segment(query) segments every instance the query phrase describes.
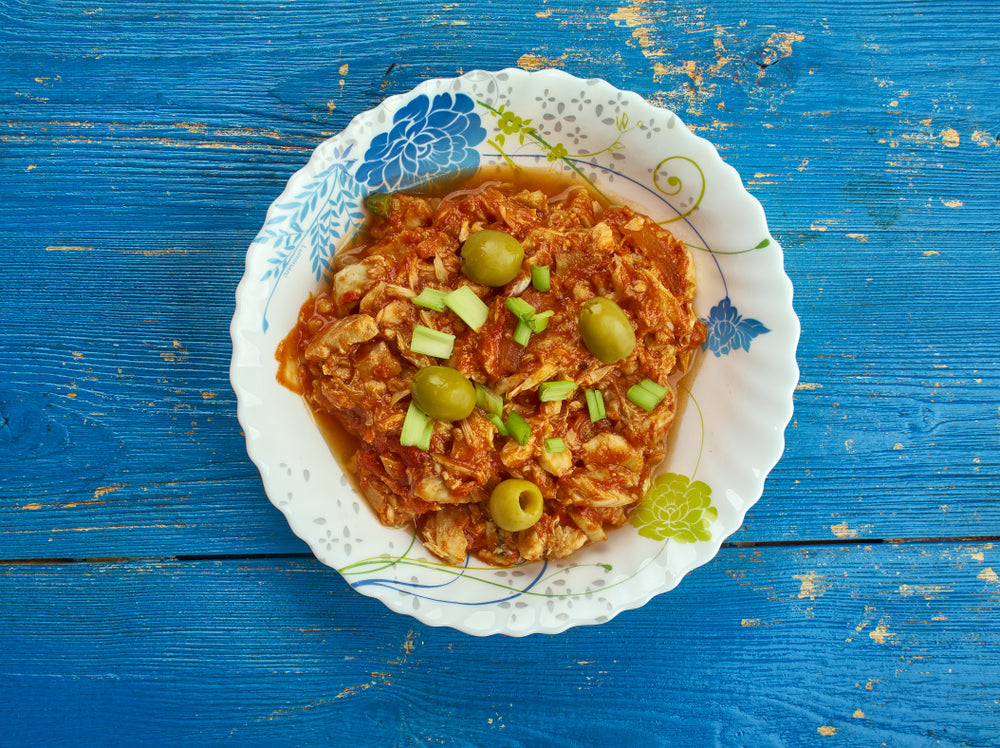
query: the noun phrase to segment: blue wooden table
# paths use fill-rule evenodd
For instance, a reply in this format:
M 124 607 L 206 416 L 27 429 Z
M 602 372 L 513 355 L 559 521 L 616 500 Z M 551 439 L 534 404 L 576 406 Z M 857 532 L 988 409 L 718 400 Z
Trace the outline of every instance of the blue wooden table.
M 1000 744 L 1000 182 L 1000 14 L 995 4 L 966 2 L 602 2 L 519 0 L 504 4 L 421 2 L 20 2 L 0 1 L 0 214 L 4 247 L 0 293 L 0 744 L 9 745 L 680 745 L 986 746 Z M 785 257 L 802 326 L 800 377 L 785 453 L 740 532 L 674 591 L 606 623 L 548 636 L 475 638 L 393 613 L 314 560 L 267 499 L 246 450 L 228 380 L 230 320 L 245 253 L 269 205 L 316 145 L 381 100 L 429 78 L 511 66 L 560 68 L 581 77 L 600 77 L 671 109 L 718 148 L 763 205 Z

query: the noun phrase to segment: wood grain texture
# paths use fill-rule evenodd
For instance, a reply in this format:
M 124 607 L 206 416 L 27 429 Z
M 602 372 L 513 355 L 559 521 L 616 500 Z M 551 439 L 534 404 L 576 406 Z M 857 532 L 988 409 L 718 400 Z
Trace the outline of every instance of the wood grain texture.
M 998 329 L 1000 216 L 1000 8 L 964 0 L 816 3 L 520 1 L 489 5 L 430 2 L 112 2 L 0 0 L 0 215 L 4 240 L 0 301 L 0 719 L 12 744 L 273 744 L 464 745 L 605 745 L 607 736 L 637 745 L 989 746 L 1000 732 L 997 546 L 1000 536 L 1000 333 Z M 245 451 L 228 378 L 230 320 L 245 253 L 269 206 L 315 147 L 362 111 L 429 78 L 508 66 L 561 68 L 580 77 L 597 76 L 677 112 L 694 131 L 711 140 L 763 205 L 784 254 L 803 331 L 798 353 L 801 377 L 783 459 L 768 478 L 764 496 L 714 562 L 690 574 L 677 590 L 602 626 L 524 640 L 478 639 L 424 626 L 352 591 L 337 574 L 318 565 L 268 502 Z
M 554 637 L 475 639 L 447 629 L 426 628 L 407 616 L 384 615 L 380 604 L 351 591 L 337 575 L 311 560 L 156 562 L 86 565 L 0 566 L 0 593 L 8 603 L 0 614 L 7 654 L 0 689 L 8 736 L 21 746 L 72 742 L 82 731 L 106 742 L 271 744 L 294 734 L 296 744 L 339 744 L 347 730 L 356 745 L 603 745 L 609 733 L 636 745 L 806 745 L 829 733 L 838 745 L 990 745 L 1000 720 L 1000 663 L 994 641 L 982 634 L 996 622 L 1000 553 L 994 544 L 918 544 L 894 547 L 849 545 L 814 549 L 728 550 L 672 593 L 599 627 L 581 627 Z M 52 719 L 55 698 L 61 699 L 60 720 Z

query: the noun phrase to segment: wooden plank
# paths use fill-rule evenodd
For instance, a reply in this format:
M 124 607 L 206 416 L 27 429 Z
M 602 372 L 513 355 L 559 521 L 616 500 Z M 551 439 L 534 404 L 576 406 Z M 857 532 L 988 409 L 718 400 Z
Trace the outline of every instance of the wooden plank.
M 669 593 L 600 627 L 581 627 L 554 637 L 476 639 L 447 629 L 428 628 L 350 590 L 338 576 L 309 560 L 261 560 L 0 566 L 1 704 L 6 739 L 18 745 L 214 742 L 329 744 L 350 735 L 352 744 L 379 745 L 437 742 L 453 745 L 602 744 L 611 734 L 635 744 L 810 745 L 825 736 L 848 745 L 988 745 L 1000 724 L 1000 659 L 991 632 L 1000 602 L 1000 545 L 922 544 L 728 550 Z

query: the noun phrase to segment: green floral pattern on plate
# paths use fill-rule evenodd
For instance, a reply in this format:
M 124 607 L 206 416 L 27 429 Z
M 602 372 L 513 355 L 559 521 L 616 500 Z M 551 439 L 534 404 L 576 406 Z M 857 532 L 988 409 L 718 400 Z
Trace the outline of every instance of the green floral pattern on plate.
M 718 518 L 718 511 L 711 503 L 711 489 L 706 483 L 675 473 L 666 473 L 656 478 L 642 501 L 629 516 L 629 523 L 638 529 L 639 535 L 658 541 L 672 539 L 682 543 L 711 540 L 710 524 Z

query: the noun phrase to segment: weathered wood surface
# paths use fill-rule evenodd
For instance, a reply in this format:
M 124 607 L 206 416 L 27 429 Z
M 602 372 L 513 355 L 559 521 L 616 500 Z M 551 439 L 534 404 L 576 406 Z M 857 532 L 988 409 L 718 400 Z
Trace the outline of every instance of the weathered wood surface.
M 991 745 L 1000 733 L 1000 625 L 994 542 L 1000 539 L 1000 332 L 998 328 L 1000 216 L 1000 9 L 970 2 L 726 3 L 653 2 L 478 5 L 430 2 L 168 3 L 0 2 L 0 206 L 4 244 L 0 289 L 0 692 L 17 741 L 162 742 L 335 742 L 341 725 L 376 743 L 599 744 L 609 731 L 643 744 L 798 745 L 820 740 L 856 745 Z M 719 148 L 767 210 L 772 233 L 783 244 L 803 330 L 798 359 L 802 373 L 784 458 L 770 476 L 763 496 L 716 562 L 694 574 L 676 591 L 601 627 L 517 642 L 471 639 L 390 613 L 314 563 L 266 499 L 244 448 L 228 378 L 228 324 L 245 251 L 269 205 L 316 145 L 376 102 L 430 77 L 514 65 L 602 77 L 672 109 Z M 532 666 L 529 682 L 512 665 Z
M 1 622 L 4 639 L 5 738 L 32 745 L 77 744 L 82 733 L 102 742 L 192 744 L 232 741 L 238 744 L 317 743 L 328 745 L 608 745 L 611 738 L 633 745 L 806 745 L 828 736 L 834 745 L 994 745 L 1000 710 L 1000 662 L 984 655 L 996 626 L 1000 546 L 992 544 L 925 544 L 726 550 L 713 563 L 694 572 L 678 590 L 601 627 L 581 627 L 556 637 L 475 639 L 385 613 L 380 603 L 354 593 L 336 574 L 310 559 L 0 566 Z

